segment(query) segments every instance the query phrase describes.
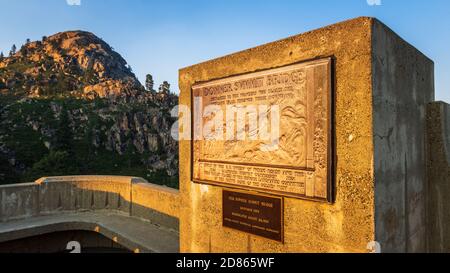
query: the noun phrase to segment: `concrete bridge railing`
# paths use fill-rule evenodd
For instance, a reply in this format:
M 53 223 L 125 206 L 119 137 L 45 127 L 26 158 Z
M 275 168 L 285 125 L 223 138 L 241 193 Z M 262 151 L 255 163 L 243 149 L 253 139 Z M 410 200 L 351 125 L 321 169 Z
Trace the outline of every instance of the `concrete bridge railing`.
M 59 177 L 43 178 L 33 183 L 0 186 L 0 223 L 67 212 L 115 211 L 124 215 L 143 219 L 178 230 L 179 191 L 151 184 L 142 178 L 106 176 L 73 176 L 71 177 Z

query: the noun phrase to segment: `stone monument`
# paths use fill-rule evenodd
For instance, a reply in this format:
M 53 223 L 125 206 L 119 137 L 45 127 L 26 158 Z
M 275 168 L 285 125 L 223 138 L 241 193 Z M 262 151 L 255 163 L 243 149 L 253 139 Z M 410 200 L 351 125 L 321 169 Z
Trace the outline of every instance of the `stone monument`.
M 183 252 L 371 252 L 368 247 L 380 245 L 383 252 L 418 252 L 427 250 L 426 120 L 427 104 L 434 100 L 434 66 L 432 61 L 376 19 L 362 17 L 195 65 L 180 70 L 180 103 L 192 109 L 192 138 L 180 141 L 180 247 Z

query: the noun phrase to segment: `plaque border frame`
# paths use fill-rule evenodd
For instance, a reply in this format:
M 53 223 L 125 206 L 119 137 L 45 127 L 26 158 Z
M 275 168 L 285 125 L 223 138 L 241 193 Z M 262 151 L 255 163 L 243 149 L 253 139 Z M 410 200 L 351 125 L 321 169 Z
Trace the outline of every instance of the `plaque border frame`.
M 190 167 L 190 179 L 194 184 L 215 186 L 223 188 L 257 193 L 261 195 L 276 196 L 283 198 L 290 198 L 308 201 L 332 204 L 335 202 L 335 183 L 336 177 L 335 173 L 336 167 L 336 149 L 335 112 L 335 88 L 336 84 L 335 67 L 335 56 L 323 56 L 314 58 L 258 70 L 241 73 L 237 73 L 227 76 L 214 78 L 204 81 L 198 81 L 191 85 L 190 90 L 191 130 L 190 151 L 191 149 L 190 158 L 191 162 Z M 327 194 L 327 198 L 311 197 L 303 195 L 286 192 L 243 186 L 227 183 L 213 181 L 194 179 L 194 124 L 195 120 L 194 113 L 194 94 L 193 90 L 195 86 L 218 80 L 228 79 L 233 77 L 252 74 L 299 64 L 313 63 L 319 61 L 328 62 L 328 67 L 330 74 L 328 96 L 329 101 L 328 104 L 329 109 L 327 114 L 328 120 L 328 147 L 327 151 L 328 165 Z M 267 164 L 276 168 L 281 166 Z M 245 165 L 245 163 L 239 163 L 239 165 Z M 258 164 L 250 164 L 254 166 L 258 166 Z M 291 167 L 290 169 L 296 169 Z M 301 167 L 297 169 L 303 169 Z

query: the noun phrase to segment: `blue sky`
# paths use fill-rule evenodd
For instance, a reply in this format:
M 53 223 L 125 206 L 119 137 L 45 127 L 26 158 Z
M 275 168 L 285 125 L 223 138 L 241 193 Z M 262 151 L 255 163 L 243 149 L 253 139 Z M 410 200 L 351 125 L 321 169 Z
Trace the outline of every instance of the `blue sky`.
M 436 62 L 436 98 L 450 102 L 450 56 L 449 52 L 450 36 L 450 0 L 382 0 L 379 6 L 368 5 L 367 0 L 81 0 L 81 6 L 69 6 L 65 0 L 0 0 L 0 51 L 8 52 L 14 42 L 19 46 L 28 38 L 35 40 L 61 31 L 82 29 L 93 32 L 110 44 L 127 60 L 139 78 L 144 79 L 146 73 L 153 74 L 157 83 L 167 80 L 177 89 L 178 69 L 206 60 L 314 29 L 358 16 L 375 16 Z

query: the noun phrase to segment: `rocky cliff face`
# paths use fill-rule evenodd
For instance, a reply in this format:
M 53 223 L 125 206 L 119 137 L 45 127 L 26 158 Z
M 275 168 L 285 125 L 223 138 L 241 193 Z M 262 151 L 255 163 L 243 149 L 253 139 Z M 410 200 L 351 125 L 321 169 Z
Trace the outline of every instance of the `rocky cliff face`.
M 174 119 L 170 117 L 170 110 L 177 102 L 177 96 L 164 92 L 159 93 L 146 91 L 134 75 L 124 59 L 106 43 L 90 32 L 71 31 L 57 34 L 36 42 L 27 43 L 16 53 L 0 61 L 0 160 L 3 165 L 0 169 L 0 184 L 32 180 L 46 175 L 93 174 L 142 176 L 156 183 L 175 185 L 178 171 L 178 144 L 171 138 L 170 131 Z
M 127 62 L 106 43 L 90 32 L 72 31 L 57 34 L 39 41 L 27 43 L 16 53 L 0 62 L 0 67 L 3 71 L 0 81 L 4 88 L 29 96 L 38 97 L 61 94 L 81 97 L 105 97 L 109 95 L 116 95 L 125 94 L 142 89 L 141 85 L 127 64 Z

